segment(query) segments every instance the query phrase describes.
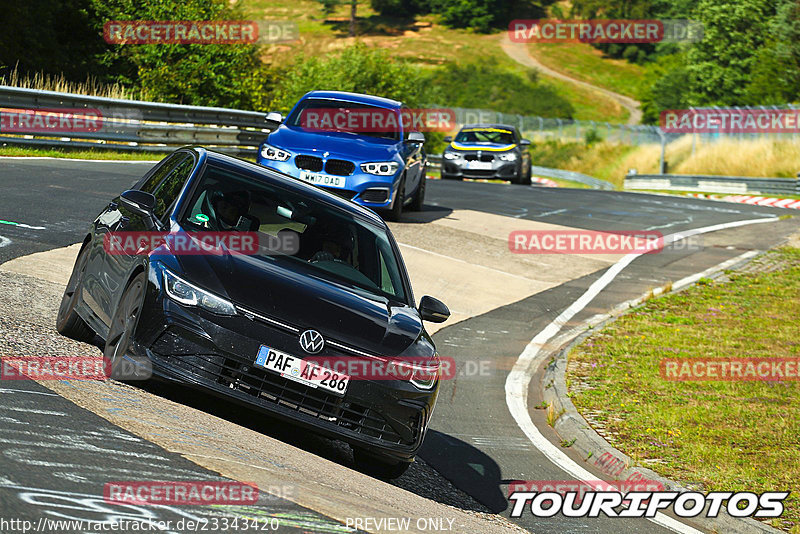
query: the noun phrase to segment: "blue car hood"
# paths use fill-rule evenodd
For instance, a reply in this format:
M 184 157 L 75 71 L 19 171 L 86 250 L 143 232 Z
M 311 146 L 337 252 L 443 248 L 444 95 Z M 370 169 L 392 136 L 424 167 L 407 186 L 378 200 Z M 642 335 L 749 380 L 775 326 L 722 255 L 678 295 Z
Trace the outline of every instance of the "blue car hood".
M 365 161 L 385 161 L 392 160 L 397 153 L 399 142 L 391 140 L 342 132 L 324 132 L 307 130 L 283 125 L 269 135 L 268 143 L 282 149 L 306 153 L 319 152 L 328 152 L 332 155 L 340 156 Z

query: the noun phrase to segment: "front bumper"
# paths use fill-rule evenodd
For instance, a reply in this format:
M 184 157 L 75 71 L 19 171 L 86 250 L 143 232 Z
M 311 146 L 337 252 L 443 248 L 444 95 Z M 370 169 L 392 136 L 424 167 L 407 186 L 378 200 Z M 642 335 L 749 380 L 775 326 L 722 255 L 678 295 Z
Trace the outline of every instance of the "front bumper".
M 363 173 L 360 168 L 360 162 L 355 162 L 355 169 L 352 174 L 345 176 L 346 183 L 344 187 L 333 187 L 319 186 L 334 194 L 375 210 L 390 209 L 402 171 L 402 166 L 395 175 L 387 176 L 380 176 Z M 299 179 L 300 173 L 304 170 L 297 167 L 295 163 L 296 154 L 284 162 L 264 159 L 259 153 L 257 157 L 257 163 L 266 167 L 270 168 Z M 317 174 L 327 174 L 322 171 Z
M 339 439 L 393 461 L 411 461 L 422 443 L 438 392 L 438 383 L 431 391 L 423 391 L 403 380 L 351 380 L 343 398 L 321 389 L 307 386 L 253 365 L 261 344 L 298 356 L 302 355 L 297 336 L 256 317 L 249 318 L 242 314 L 231 317 L 218 316 L 197 308 L 187 308 L 165 297 L 151 277 L 142 313 L 131 349 L 134 356 L 150 358 L 155 375 L 185 384 L 286 420 L 331 438 Z M 319 356 L 340 356 L 327 345 Z
M 480 154 L 468 152 L 458 152 L 460 158 L 453 160 L 442 158 L 442 173 L 454 178 L 493 179 L 511 180 L 517 178 L 520 166 L 519 159 L 512 161 L 505 161 L 501 160 L 495 155 Z M 479 163 L 482 168 L 475 168 Z

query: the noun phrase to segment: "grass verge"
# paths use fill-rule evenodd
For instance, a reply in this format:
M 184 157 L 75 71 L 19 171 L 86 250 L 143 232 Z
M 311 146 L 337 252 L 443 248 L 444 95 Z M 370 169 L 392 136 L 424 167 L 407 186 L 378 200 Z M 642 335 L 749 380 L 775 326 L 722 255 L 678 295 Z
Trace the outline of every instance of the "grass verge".
M 643 66 L 620 59 L 615 59 L 604 56 L 602 51 L 586 43 L 533 43 L 528 45 L 531 53 L 544 65 L 552 69 L 577 79 L 636 99 L 648 75 L 648 69 Z
M 159 154 L 115 151 L 107 150 L 69 150 L 17 147 L 6 146 L 8 147 L 0 147 L 0 156 L 11 157 L 43 157 L 62 158 L 85 159 L 110 160 L 138 160 L 159 161 L 164 158 L 166 154 Z
M 705 280 L 686 291 L 651 300 L 578 346 L 569 356 L 567 382 L 575 405 L 595 427 L 602 426 L 606 439 L 629 456 L 667 477 L 703 491 L 791 491 L 783 517 L 770 524 L 796 534 L 800 531 L 800 383 L 796 381 L 775 382 L 759 381 L 669 381 L 662 379 L 659 364 L 663 358 L 800 357 L 800 344 L 796 320 L 800 313 L 800 248 L 783 248 L 757 260 L 771 267 L 762 271 L 729 274 L 726 281 Z

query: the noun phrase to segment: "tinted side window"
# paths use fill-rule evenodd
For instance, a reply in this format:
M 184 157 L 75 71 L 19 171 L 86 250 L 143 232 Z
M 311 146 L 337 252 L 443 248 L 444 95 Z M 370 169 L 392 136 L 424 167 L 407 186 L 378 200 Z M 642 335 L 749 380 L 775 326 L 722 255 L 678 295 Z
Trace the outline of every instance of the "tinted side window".
M 156 204 L 154 212 L 157 219 L 162 220 L 168 210 L 176 200 L 184 184 L 190 175 L 194 165 L 194 158 L 185 153 L 182 158 L 178 159 L 177 164 L 169 173 L 166 177 L 151 193 L 156 197 Z
M 156 170 L 139 188 L 141 190 L 152 194 L 157 187 L 169 172 L 175 168 L 182 160 L 187 155 L 184 153 L 176 153 L 164 160 Z

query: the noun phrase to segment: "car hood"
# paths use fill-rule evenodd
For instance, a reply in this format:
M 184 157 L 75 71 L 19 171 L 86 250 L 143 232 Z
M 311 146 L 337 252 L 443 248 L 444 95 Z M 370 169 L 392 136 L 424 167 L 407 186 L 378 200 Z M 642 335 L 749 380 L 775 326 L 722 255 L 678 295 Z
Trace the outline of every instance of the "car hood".
M 330 132 L 307 130 L 283 125 L 269 135 L 267 142 L 279 148 L 296 152 L 310 153 L 317 152 L 321 154 L 325 152 L 344 158 L 366 161 L 391 161 L 398 151 L 398 142 L 390 140 L 342 132 Z
M 398 356 L 411 346 L 422 333 L 422 323 L 417 311 L 410 306 L 391 302 L 382 297 L 363 294 L 317 276 L 310 267 L 306 270 L 304 264 L 292 270 L 271 260 L 253 256 L 227 255 L 216 256 L 182 256 L 178 259 L 188 280 L 224 297 L 243 307 L 303 330 L 312 329 L 319 331 L 326 339 L 331 339 L 369 353 L 382 356 Z

